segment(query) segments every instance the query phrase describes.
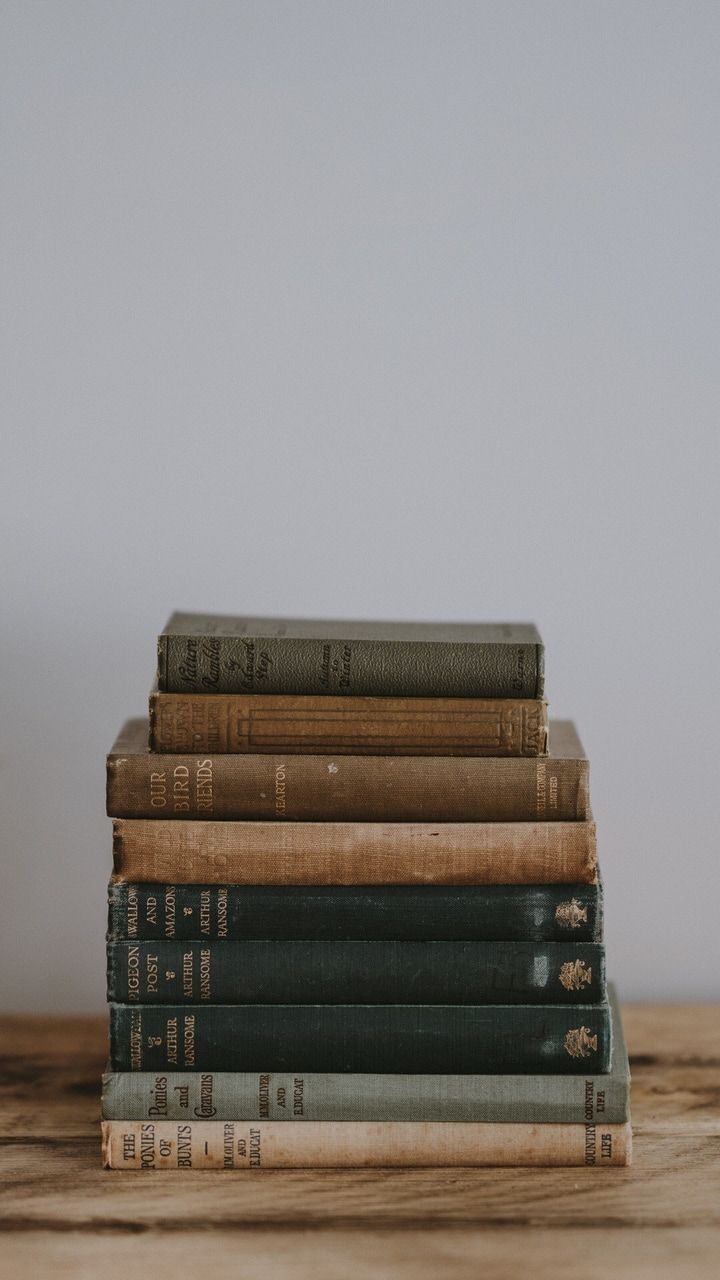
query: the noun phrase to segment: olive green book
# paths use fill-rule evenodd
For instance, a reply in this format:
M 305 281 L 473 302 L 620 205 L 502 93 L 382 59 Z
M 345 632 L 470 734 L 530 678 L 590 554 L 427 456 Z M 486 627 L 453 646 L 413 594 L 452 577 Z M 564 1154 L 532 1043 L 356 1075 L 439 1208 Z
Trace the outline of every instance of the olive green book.
M 536 627 L 530 623 L 418 623 L 266 618 L 174 613 L 158 640 L 158 687 L 162 692 L 313 694 L 487 698 L 541 698 L 544 686 L 544 647 Z

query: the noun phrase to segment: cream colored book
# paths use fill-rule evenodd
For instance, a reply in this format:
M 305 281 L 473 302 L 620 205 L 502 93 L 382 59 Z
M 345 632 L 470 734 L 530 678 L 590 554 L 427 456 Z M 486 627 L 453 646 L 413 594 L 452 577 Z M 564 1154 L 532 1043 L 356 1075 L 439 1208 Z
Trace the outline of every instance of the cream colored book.
M 422 1122 L 307 1122 L 295 1125 L 279 1121 L 174 1121 L 118 1120 L 102 1122 L 104 1167 L 116 1169 L 211 1170 L 371 1167 L 483 1167 L 581 1166 L 597 1168 L 628 1165 L 631 1161 L 631 1125 L 565 1124 Z

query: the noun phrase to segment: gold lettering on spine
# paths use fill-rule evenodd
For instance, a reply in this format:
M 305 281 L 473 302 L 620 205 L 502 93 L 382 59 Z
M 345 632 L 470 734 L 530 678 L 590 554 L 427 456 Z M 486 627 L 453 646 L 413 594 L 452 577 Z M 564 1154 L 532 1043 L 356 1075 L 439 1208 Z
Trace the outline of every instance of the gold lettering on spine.
M 211 891 L 209 890 L 201 890 L 200 895 L 200 931 L 203 936 L 209 936 L 211 923 L 210 912 Z
M 154 994 L 158 995 L 158 955 L 149 953 L 146 956 L 146 995 Z
M 284 763 L 276 767 L 275 772 L 275 813 L 276 817 L 284 817 L 286 814 L 286 767 Z
M 183 988 L 183 997 L 187 1000 L 192 1000 L 194 983 L 193 976 L 193 951 L 188 951 L 183 954 L 182 966 Z
M 536 813 L 538 817 L 542 817 L 545 813 L 546 809 L 546 763 L 542 760 L 538 760 L 536 768 Z
M 212 813 L 214 808 L 213 779 L 213 763 L 211 758 L 196 761 L 196 807 L 198 812 Z
M 168 1062 L 172 1065 L 177 1065 L 178 1061 L 178 1021 L 176 1015 L 167 1019 L 166 1034 L 166 1046 Z
M 167 802 L 166 793 L 166 776 L 165 772 L 156 772 L 152 771 L 150 775 L 150 803 L 152 808 L 164 808 Z
M 228 929 L 228 892 L 226 887 L 220 886 L 217 890 L 217 935 L 219 939 L 227 937 Z
M 176 812 L 190 811 L 189 774 L 189 769 L 183 765 L 177 765 L 173 772 L 173 810 Z
M 549 806 L 551 810 L 557 810 L 558 806 L 558 777 L 555 775 L 550 775 L 549 782 Z
M 200 1000 L 211 1001 L 211 954 L 210 949 L 201 949 L 200 954 Z
M 184 1065 L 187 1067 L 195 1067 L 195 1014 L 189 1014 L 184 1017 L 183 1039 L 184 1057 Z
M 138 1071 L 142 1070 L 142 1017 L 139 1010 L 133 1010 L 131 1014 L 130 1033 L 130 1062 L 132 1071 Z
M 127 932 L 129 938 L 137 937 L 139 910 L 138 896 L 135 886 L 129 885 L 127 892 Z
M 166 938 L 174 938 L 176 926 L 176 891 L 174 885 L 168 885 L 165 891 L 164 899 L 165 919 L 164 932 Z
M 140 998 L 140 950 L 139 946 L 129 946 L 127 953 L 127 998 L 129 1002 L 138 1002 Z

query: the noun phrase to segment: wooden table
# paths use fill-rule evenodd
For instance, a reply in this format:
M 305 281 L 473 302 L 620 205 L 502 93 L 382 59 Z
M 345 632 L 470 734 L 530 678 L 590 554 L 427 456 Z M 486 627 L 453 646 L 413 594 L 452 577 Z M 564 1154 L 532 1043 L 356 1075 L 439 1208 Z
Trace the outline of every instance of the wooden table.
M 99 1165 L 98 1091 L 105 1050 L 105 1028 L 102 1019 L 3 1017 L 0 1023 L 0 1276 L 89 1280 L 239 1277 L 255 1280 L 286 1277 L 311 1280 L 422 1280 L 426 1278 L 600 1280 L 720 1277 L 720 1006 L 635 1006 L 624 1008 L 633 1070 L 634 1163 L 631 1169 L 511 1170 L 268 1171 L 209 1174 L 104 1172 Z

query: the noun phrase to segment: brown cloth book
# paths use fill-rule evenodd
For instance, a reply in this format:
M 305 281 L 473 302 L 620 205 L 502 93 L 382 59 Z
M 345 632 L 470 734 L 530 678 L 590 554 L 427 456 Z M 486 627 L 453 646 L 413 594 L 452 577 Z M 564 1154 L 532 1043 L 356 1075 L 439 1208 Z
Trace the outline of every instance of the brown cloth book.
M 443 755 L 448 756 L 545 756 L 548 744 L 547 704 L 541 699 L 512 699 L 324 696 L 308 695 L 167 693 L 153 691 L 150 696 L 150 749 L 157 752 L 267 753 Z
M 593 883 L 597 873 L 595 822 L 385 823 L 223 821 L 119 820 L 113 822 L 114 879 L 122 881 L 217 884 L 518 884 Z
M 286 753 L 224 754 L 188 752 L 158 755 L 147 750 L 147 720 L 133 719 L 126 723 L 107 758 L 107 813 L 118 818 L 170 818 L 182 820 L 252 819 L 288 821 L 366 821 L 417 822 L 582 821 L 589 817 L 589 762 L 571 721 L 550 721 L 550 755 L 546 758 L 349 755 L 338 756 Z

